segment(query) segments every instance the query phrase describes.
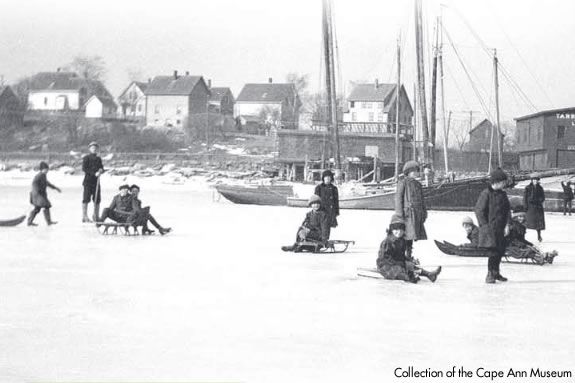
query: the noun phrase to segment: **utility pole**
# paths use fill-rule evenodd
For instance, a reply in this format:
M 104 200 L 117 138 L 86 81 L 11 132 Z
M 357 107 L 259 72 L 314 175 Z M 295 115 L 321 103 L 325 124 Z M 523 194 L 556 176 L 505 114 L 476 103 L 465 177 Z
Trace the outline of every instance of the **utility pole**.
M 501 168 L 503 163 L 502 157 L 503 159 L 502 150 L 502 143 L 500 125 L 499 97 L 499 93 L 498 70 L 498 63 L 497 52 L 494 48 L 494 79 L 495 93 L 496 115 L 496 124 L 497 140 L 498 160 L 498 164 Z
M 397 181 L 399 178 L 400 151 L 400 106 L 401 84 L 401 56 L 400 39 L 398 39 L 397 44 L 397 73 L 396 96 L 396 120 L 395 143 L 395 180 Z
M 415 27 L 416 45 L 417 65 L 418 87 L 418 95 L 421 124 L 423 147 L 423 161 L 433 163 L 433 154 L 429 156 L 429 135 L 426 104 L 425 79 L 425 76 L 423 50 L 423 32 L 422 21 L 421 0 L 415 0 Z

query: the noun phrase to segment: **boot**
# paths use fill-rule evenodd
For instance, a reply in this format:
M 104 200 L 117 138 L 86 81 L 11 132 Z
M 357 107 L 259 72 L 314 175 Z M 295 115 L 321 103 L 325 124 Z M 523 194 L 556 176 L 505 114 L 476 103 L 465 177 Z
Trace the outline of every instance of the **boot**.
M 496 272 L 494 275 L 495 280 L 497 281 L 504 282 L 508 281 L 508 279 L 507 278 L 502 276 L 499 272 Z
M 37 224 L 33 222 L 35 218 L 38 213 L 39 212 L 35 209 L 31 211 L 27 220 L 27 225 L 30 226 L 38 226 Z
M 146 223 L 142 228 L 142 235 L 150 235 L 154 233 L 154 231 L 149 229 L 149 228 Z
M 486 277 L 485 282 L 489 284 L 494 284 L 496 281 L 494 273 L 492 271 L 488 271 L 488 273 Z
M 47 225 L 54 225 L 58 223 L 56 222 L 51 220 L 51 216 L 50 211 L 48 208 L 45 208 L 43 212 L 45 220 L 46 220 Z
M 164 235 L 170 232 L 171 232 L 171 228 L 165 228 L 161 227 L 158 229 L 161 235 Z
M 437 277 L 440 273 L 442 269 L 442 268 L 440 265 L 435 271 L 431 272 L 421 269 L 420 275 L 421 275 L 427 278 L 432 282 L 434 283 L 436 281 Z
M 291 246 L 283 246 L 282 245 L 281 250 L 287 252 L 291 252 L 295 250 L 296 246 L 297 245 L 293 245 Z
M 84 223 L 88 223 L 92 222 L 88 217 L 87 210 L 88 212 L 88 205 L 87 203 L 83 203 L 82 206 L 82 211 L 83 215 L 82 222 Z
M 100 204 L 98 203 L 94 203 L 94 207 L 93 218 L 92 217 L 93 222 L 97 222 L 101 221 L 99 220 L 100 214 L 99 216 L 100 208 Z
M 541 242 L 543 241 L 540 231 L 538 231 L 538 241 Z

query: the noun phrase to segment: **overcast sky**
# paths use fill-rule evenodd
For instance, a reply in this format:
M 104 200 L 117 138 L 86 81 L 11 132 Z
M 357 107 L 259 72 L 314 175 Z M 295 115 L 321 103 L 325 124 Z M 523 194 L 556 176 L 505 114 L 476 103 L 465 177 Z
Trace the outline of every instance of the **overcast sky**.
M 176 70 L 211 78 L 214 86 L 230 86 L 236 96 L 246 82 L 265 82 L 269 76 L 280 83 L 290 71 L 309 74 L 311 91 L 320 88 L 321 56 L 321 0 L 196 0 L 190 1 L 162 0 L 104 0 L 94 1 L 72 0 L 22 0 L 18 2 L 0 0 L 0 73 L 8 84 L 39 71 L 50 71 L 69 62 L 76 54 L 101 55 L 107 64 L 106 84 L 115 96 L 129 83 L 128 71 L 141 70 L 144 79 Z M 465 23 L 465 19 L 488 48 L 497 48 L 501 64 L 527 97 L 520 97 L 502 73 L 500 79 L 502 117 L 507 119 L 534 112 L 526 98 L 539 109 L 575 106 L 573 86 L 575 70 L 575 21 L 575 0 L 459 0 L 455 1 L 423 0 L 427 41 L 432 42 L 434 20 L 442 2 L 445 27 L 473 77 L 488 109 L 493 113 L 493 76 L 491 60 Z M 349 81 L 370 81 L 395 82 L 395 50 L 398 34 L 402 34 L 403 81 L 411 95 L 415 73 L 413 0 L 333 0 L 339 52 L 340 88 L 349 90 Z M 483 110 L 448 40 L 444 37 L 446 104 L 448 110 Z

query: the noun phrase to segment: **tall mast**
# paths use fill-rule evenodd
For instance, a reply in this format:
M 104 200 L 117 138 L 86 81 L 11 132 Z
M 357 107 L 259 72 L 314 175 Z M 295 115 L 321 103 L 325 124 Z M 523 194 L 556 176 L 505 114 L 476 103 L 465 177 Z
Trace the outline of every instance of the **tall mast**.
M 448 130 L 446 122 L 445 106 L 444 87 L 444 77 L 443 58 L 442 54 L 443 42 L 443 34 L 441 31 L 441 39 L 437 47 L 439 62 L 440 77 L 441 97 L 442 119 L 443 134 L 444 160 L 445 170 L 446 176 L 449 171 L 448 158 Z M 437 24 L 443 31 L 442 20 L 441 16 L 440 16 Z
M 429 156 L 429 136 L 427 115 L 426 102 L 424 61 L 423 52 L 423 36 L 421 2 L 421 0 L 415 0 L 415 24 L 416 46 L 417 64 L 418 86 L 418 91 L 419 109 L 421 121 L 421 126 L 423 146 L 423 162 L 433 161 L 433 155 Z
M 417 162 L 417 141 L 418 135 L 417 131 L 418 125 L 417 102 L 416 93 L 416 87 L 414 83 L 413 90 L 413 100 L 414 104 L 413 107 L 414 114 L 413 119 L 413 135 L 412 139 L 413 143 L 413 160 Z
M 395 180 L 397 181 L 399 176 L 400 154 L 400 104 L 401 82 L 401 56 L 400 39 L 398 39 L 397 46 L 397 73 L 396 96 L 396 113 L 395 120 L 396 118 L 395 135 Z
M 439 21 L 436 19 L 435 34 L 435 42 L 433 52 L 432 76 L 431 89 L 431 95 L 430 118 L 429 122 L 430 126 L 430 137 L 429 137 L 432 148 L 435 148 L 436 140 L 436 128 L 437 118 L 436 114 L 437 104 L 436 100 L 437 98 L 437 76 L 438 54 L 439 46 L 438 29 L 438 25 Z
M 494 79 L 495 93 L 496 115 L 496 127 L 497 139 L 498 161 L 498 166 L 502 168 L 502 152 L 500 124 L 499 98 L 499 93 L 498 70 L 498 63 L 497 52 L 494 48 L 494 56 L 493 60 L 494 66 Z
M 332 19 L 331 0 L 323 0 L 323 24 L 325 57 L 326 75 L 326 86 L 328 101 L 328 112 L 329 124 L 332 134 L 332 151 L 335 163 L 336 177 L 339 177 L 341 168 L 340 159 L 339 136 L 337 122 L 337 109 L 335 79 L 334 49 L 333 32 Z

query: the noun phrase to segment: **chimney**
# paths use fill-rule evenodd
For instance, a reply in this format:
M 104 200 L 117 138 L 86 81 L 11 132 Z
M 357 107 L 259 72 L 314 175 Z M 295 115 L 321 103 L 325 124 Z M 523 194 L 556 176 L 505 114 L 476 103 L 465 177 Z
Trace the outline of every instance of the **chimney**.
M 149 85 L 152 81 L 152 79 L 150 78 L 148 78 L 148 83 Z
M 176 70 L 174 70 L 173 74 L 174 80 L 177 80 L 178 78 L 178 71 Z
M 375 88 L 378 89 L 379 85 L 379 81 L 376 77 L 375 82 Z
M 57 69 L 57 72 L 60 72 L 61 70 L 61 69 L 59 66 Z
M 187 76 L 189 76 L 189 71 L 186 71 L 185 74 Z
M 209 79 L 207 81 L 208 88 L 211 88 L 212 86 L 212 81 L 213 80 Z
M 268 83 L 270 83 L 270 85 L 273 81 L 272 77 L 269 77 L 268 79 Z

